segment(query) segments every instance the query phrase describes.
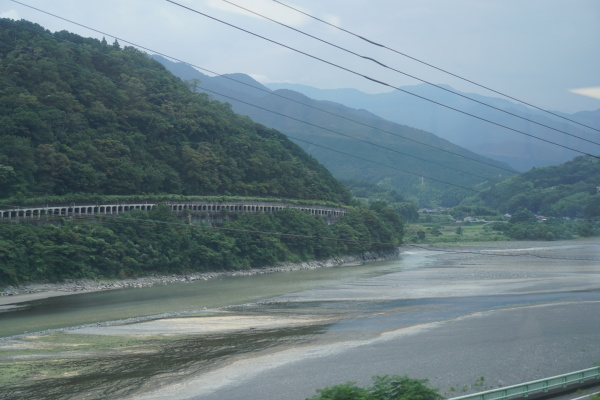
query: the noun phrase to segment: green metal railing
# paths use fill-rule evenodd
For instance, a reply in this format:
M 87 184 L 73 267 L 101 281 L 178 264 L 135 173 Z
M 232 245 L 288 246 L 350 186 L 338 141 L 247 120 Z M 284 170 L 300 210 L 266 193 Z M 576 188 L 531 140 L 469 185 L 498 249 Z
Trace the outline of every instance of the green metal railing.
M 593 379 L 600 379 L 600 367 L 595 367 L 561 375 L 497 389 L 477 393 L 449 399 L 447 400 L 506 400 L 521 397 L 527 397 L 532 394 L 543 392 L 558 388 L 565 388 L 571 384 L 580 383 Z

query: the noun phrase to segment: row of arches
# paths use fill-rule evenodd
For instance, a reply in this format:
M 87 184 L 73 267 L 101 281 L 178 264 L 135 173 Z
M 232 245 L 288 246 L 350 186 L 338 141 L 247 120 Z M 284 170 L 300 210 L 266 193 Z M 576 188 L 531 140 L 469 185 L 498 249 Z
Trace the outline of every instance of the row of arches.
M 299 209 L 312 215 L 333 218 L 338 218 L 346 214 L 346 210 L 342 208 L 319 206 L 303 206 L 292 204 L 279 203 L 275 204 L 261 203 L 256 204 L 248 203 L 189 203 L 167 203 L 173 212 L 206 213 L 256 213 L 273 212 L 287 208 L 294 208 Z M 136 209 L 147 211 L 151 210 L 156 204 L 119 204 L 97 205 L 50 206 L 42 207 L 21 207 L 14 209 L 0 210 L 0 219 L 40 219 L 44 217 L 58 217 L 104 215 L 114 215 Z

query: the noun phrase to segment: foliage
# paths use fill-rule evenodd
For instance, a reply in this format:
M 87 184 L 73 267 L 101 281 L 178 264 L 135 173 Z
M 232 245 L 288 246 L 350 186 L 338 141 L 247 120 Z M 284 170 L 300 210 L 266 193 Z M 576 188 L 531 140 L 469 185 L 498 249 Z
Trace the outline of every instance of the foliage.
M 402 218 L 384 205 L 377 209 L 353 209 L 336 224 L 329 226 L 322 219 L 296 209 L 286 209 L 270 214 L 245 214 L 216 228 L 200 224 L 182 223 L 165 204 L 159 204 L 150 211 L 135 210 L 115 216 L 81 221 L 64 220 L 58 224 L 35 225 L 28 223 L 0 223 L 0 286 L 16 285 L 31 282 L 61 281 L 68 279 L 86 279 L 105 278 L 118 279 L 154 274 L 183 274 L 193 272 L 234 270 L 265 267 L 281 262 L 294 262 L 368 252 L 389 254 L 401 243 L 403 228 Z
M 429 381 L 425 379 L 413 379 L 406 376 L 391 376 L 386 375 L 373 377 L 373 385 L 364 388 L 357 386 L 354 382 L 350 382 L 322 389 L 317 389 L 318 396 L 312 397 L 306 400 L 440 400 L 444 398 L 438 394 L 438 389 L 429 388 L 426 384 Z
M 97 195 L 136 195 L 165 193 L 183 195 L 231 195 L 322 200 L 348 204 L 351 195 L 323 166 L 280 133 L 234 113 L 229 105 L 209 100 L 207 95 L 192 93 L 189 87 L 144 53 L 132 47 L 111 46 L 104 41 L 82 37 L 65 31 L 52 34 L 33 22 L 0 19 L 0 41 L 11 44 L 0 48 L 0 198 L 11 198 L 78 194 Z
M 577 237 L 588 237 L 600 234 L 600 223 L 589 221 L 574 221 L 554 218 L 543 221 L 538 221 L 532 214 L 525 210 L 514 215 L 508 223 L 504 222 L 497 222 L 491 225 L 492 230 L 501 232 L 508 237 L 517 240 L 562 240 L 573 239 Z
M 600 218 L 600 195 L 597 190 L 600 185 L 600 160 L 592 157 L 582 156 L 560 165 L 541 168 L 535 168 L 522 174 L 515 176 L 495 185 L 480 195 L 480 200 L 487 206 L 498 210 L 503 213 L 513 213 L 522 208 L 526 209 L 533 213 L 550 217 L 589 218 Z
M 418 208 L 414 201 L 408 200 L 400 193 L 394 189 L 391 189 L 381 184 L 376 184 L 365 181 L 351 180 L 341 180 L 351 191 L 354 196 L 359 199 L 363 199 L 369 202 L 386 202 L 389 206 L 402 215 L 405 222 L 416 222 L 419 217 Z

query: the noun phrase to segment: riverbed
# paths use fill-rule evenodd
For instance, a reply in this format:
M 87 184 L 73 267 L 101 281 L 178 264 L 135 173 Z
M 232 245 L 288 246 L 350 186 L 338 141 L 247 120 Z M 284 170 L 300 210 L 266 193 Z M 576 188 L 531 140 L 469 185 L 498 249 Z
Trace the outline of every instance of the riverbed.
M 438 249 L 406 248 L 398 260 L 334 269 L 313 270 L 306 275 L 288 273 L 253 278 L 243 277 L 226 294 L 227 280 L 206 295 L 208 299 L 224 296 L 222 300 L 199 300 L 185 291 L 193 285 L 138 289 L 142 295 L 137 301 L 124 302 L 114 291 L 115 298 L 109 304 L 129 320 L 98 319 L 98 309 L 107 300 L 96 297 L 104 292 L 60 297 L 67 302 L 54 317 L 61 319 L 73 312 L 73 304 L 84 304 L 77 315 L 90 314 L 93 322 L 72 325 L 80 316 L 57 328 L 43 322 L 47 334 L 6 339 L 0 346 L 0 368 L 22 374 L 26 382 L 5 392 L 7 398 L 28 394 L 28 398 L 242 399 L 304 399 L 315 394 L 317 388 L 350 381 L 366 384 L 376 374 L 405 374 L 417 378 L 427 378 L 447 396 L 554 375 L 592 366 L 600 360 L 600 261 L 600 247 L 597 241 L 577 242 L 509 243 Z M 50 358 L 56 368 L 36 376 L 27 375 L 25 367 L 37 368 Z M 44 311 L 31 318 L 44 320 Z M 23 369 L 14 368 L 14 363 L 22 363 Z M 280 285 L 269 279 L 282 280 Z

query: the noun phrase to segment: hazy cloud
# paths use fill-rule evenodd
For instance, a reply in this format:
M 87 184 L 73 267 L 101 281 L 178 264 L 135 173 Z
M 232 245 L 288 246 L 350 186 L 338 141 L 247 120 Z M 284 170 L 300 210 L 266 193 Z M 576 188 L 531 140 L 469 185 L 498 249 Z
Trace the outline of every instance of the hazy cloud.
M 600 99 L 600 87 L 589 87 L 587 88 L 571 89 L 570 92 L 571 92 L 585 96 Z

